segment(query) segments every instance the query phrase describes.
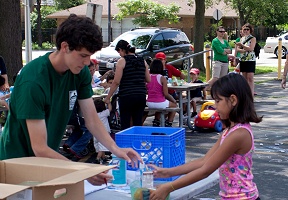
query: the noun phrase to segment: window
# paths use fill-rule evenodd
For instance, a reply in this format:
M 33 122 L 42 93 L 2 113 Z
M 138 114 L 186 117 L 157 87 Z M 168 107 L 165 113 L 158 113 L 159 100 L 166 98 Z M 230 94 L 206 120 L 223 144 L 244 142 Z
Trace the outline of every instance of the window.
M 168 32 L 164 33 L 165 46 L 167 47 L 175 45 L 184 44 L 188 44 L 190 43 L 186 35 L 182 32 Z
M 157 35 L 154 39 L 153 39 L 151 43 L 153 48 L 154 45 L 159 45 L 159 48 L 164 48 L 165 47 L 164 44 L 164 39 L 162 34 Z

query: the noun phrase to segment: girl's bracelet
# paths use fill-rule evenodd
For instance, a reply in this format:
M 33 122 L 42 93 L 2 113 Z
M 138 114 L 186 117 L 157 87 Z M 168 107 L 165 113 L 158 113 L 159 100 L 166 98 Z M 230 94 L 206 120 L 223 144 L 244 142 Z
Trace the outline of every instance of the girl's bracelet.
M 175 191 L 175 189 L 172 184 L 171 182 L 170 185 L 172 189 L 172 191 Z

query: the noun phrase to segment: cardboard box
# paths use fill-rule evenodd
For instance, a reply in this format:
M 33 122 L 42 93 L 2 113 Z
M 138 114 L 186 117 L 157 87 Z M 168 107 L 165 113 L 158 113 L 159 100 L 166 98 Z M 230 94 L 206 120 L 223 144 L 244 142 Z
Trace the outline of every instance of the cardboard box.
M 0 199 L 4 199 L 11 200 L 11 199 L 48 200 L 54 199 L 61 200 L 84 200 L 84 180 L 114 167 L 115 166 L 107 166 L 84 163 L 79 163 L 55 159 L 35 157 L 26 157 L 24 158 L 17 158 L 0 161 Z

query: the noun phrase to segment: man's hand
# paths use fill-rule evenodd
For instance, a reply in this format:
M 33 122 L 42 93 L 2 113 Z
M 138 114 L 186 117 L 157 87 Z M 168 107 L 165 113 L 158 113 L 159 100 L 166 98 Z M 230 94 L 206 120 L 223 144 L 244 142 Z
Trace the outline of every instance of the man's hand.
M 100 185 L 108 183 L 105 181 L 108 181 L 112 179 L 113 178 L 112 176 L 107 174 L 108 171 L 106 171 L 104 172 L 89 178 L 87 180 L 90 184 L 95 185 Z
M 129 163 L 133 166 L 131 167 L 136 167 L 137 169 L 138 165 L 138 161 L 140 161 L 142 164 L 143 162 L 139 154 L 131 148 L 118 148 L 112 151 L 112 152 L 116 157 L 124 159 Z

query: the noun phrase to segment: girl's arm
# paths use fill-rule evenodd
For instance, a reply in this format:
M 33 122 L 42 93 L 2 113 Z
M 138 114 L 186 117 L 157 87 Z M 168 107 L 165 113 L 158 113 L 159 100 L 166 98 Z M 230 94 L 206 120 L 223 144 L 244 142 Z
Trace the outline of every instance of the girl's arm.
M 202 167 L 204 165 L 205 161 L 209 159 L 215 152 L 219 146 L 220 145 L 221 137 L 220 137 L 216 143 L 213 146 L 206 154 L 206 155 L 202 157 L 191 161 L 179 166 L 171 168 L 160 168 L 153 165 L 151 166 L 156 169 L 153 172 L 153 176 L 154 174 L 155 178 L 178 176 L 178 175 L 182 175 L 190 173 L 190 172 Z
M 162 84 L 163 90 L 164 95 L 166 99 L 174 103 L 178 103 L 176 101 L 168 92 L 167 79 L 163 76 L 161 76 L 161 80 L 160 78 Z
M 203 162 L 193 163 L 198 164 L 197 168 L 196 166 L 192 166 L 193 161 L 187 164 L 185 168 L 190 168 L 190 172 L 184 176 L 172 182 L 167 183 L 162 185 L 154 192 L 150 196 L 152 200 L 156 199 L 160 197 L 166 197 L 169 193 L 173 191 L 194 183 L 207 177 L 217 169 L 224 163 L 228 160 L 229 157 L 236 153 L 239 154 L 245 154 L 250 150 L 252 145 L 252 141 L 250 133 L 246 129 L 240 128 L 233 132 L 228 136 L 220 146 L 220 137 L 216 144 L 212 148 L 205 156 Z M 188 169 L 182 169 L 182 171 L 188 171 Z M 179 167 L 175 167 L 177 168 L 173 170 L 175 170 Z M 202 165 L 198 165 L 201 163 Z
M 145 74 L 145 79 L 147 83 L 151 81 L 150 73 L 149 70 L 149 66 L 145 60 L 144 59 L 146 69 Z

